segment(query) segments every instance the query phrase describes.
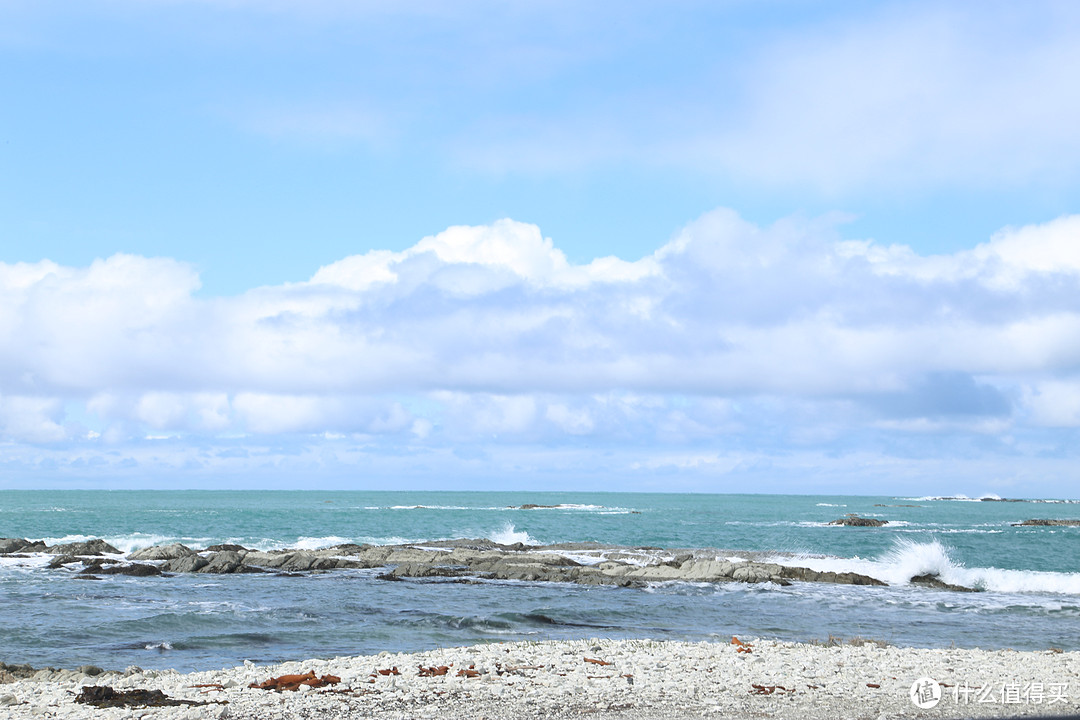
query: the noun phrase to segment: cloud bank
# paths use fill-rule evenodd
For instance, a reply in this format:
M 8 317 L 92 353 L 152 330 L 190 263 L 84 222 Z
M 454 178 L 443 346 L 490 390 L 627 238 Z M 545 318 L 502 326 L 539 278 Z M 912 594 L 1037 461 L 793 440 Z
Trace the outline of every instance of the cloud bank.
M 1080 414 L 1080 215 L 1001 231 L 976 248 L 948 255 L 919 255 L 908 247 L 842 239 L 839 218 L 786 219 L 762 228 L 720 208 L 688 224 L 650 255 L 632 261 L 608 256 L 575 266 L 538 227 L 507 219 L 485 226 L 451 227 L 400 252 L 375 250 L 321 267 L 310 279 L 226 297 L 201 297 L 197 271 L 179 260 L 118 255 L 78 268 L 48 262 L 0 264 L 0 435 L 9 465 L 66 468 L 133 461 L 142 468 L 190 462 L 204 468 L 258 469 L 257 456 L 279 467 L 284 453 L 301 467 L 347 464 L 359 456 L 414 469 L 445 455 L 460 467 L 496 464 L 535 473 L 588 465 L 610 452 L 628 474 L 670 469 L 718 475 L 764 463 L 811 467 L 810 457 L 825 456 L 838 473 L 900 457 L 907 463 L 968 461 L 987 452 L 1013 458 L 1062 457 Z

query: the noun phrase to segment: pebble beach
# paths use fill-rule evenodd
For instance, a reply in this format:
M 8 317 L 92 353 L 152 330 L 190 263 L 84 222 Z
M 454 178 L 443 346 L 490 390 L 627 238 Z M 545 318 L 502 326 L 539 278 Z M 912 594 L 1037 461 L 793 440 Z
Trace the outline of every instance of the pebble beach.
M 303 718 L 485 718 L 492 720 L 531 718 L 818 718 L 969 717 L 1066 715 L 1080 713 L 1080 652 L 898 648 L 866 642 L 813 645 L 741 638 L 728 643 L 693 643 L 595 639 L 572 641 L 495 643 L 410 654 L 388 653 L 267 665 L 254 664 L 187 674 L 169 670 L 36 670 L 32 675 L 0 685 L 0 716 L 11 718 L 139 718 L 168 720 L 225 719 L 263 720 Z M 179 703 L 157 707 L 137 703 L 102 708 L 76 700 L 90 687 L 110 687 L 116 697 L 134 690 L 159 690 L 158 701 Z M 286 675 L 314 678 L 292 690 L 253 688 Z

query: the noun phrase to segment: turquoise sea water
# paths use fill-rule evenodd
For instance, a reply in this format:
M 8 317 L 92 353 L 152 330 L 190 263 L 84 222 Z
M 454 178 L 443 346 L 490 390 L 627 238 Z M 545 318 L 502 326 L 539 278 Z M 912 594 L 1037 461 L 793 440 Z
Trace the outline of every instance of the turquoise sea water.
M 187 669 L 219 667 L 249 659 L 262 662 L 517 639 L 616 637 L 727 640 L 732 634 L 806 641 L 835 635 L 872 637 L 901 645 L 1080 649 L 1080 527 L 1012 527 L 1026 518 L 1080 519 L 1080 504 L 1073 502 L 991 502 L 953 498 L 577 493 L 86 491 L 0 491 L 0 536 L 41 539 L 51 544 L 100 537 L 123 550 L 180 541 L 196 549 L 224 541 L 252 548 L 326 547 L 346 542 L 382 544 L 479 537 L 534 545 L 576 541 L 671 548 L 716 548 L 721 557 L 751 551 L 782 554 L 787 564 L 866 573 L 890 583 L 886 589 L 797 583 L 791 586 L 669 583 L 636 589 L 514 582 L 455 583 L 431 580 L 390 583 L 375 579 L 376 571 L 339 571 L 296 578 L 260 575 L 149 578 L 107 577 L 96 582 L 78 581 L 70 571 L 44 569 L 42 559 L 0 558 L 0 660 L 40 665 L 165 666 Z M 949 582 L 981 588 L 981 593 L 957 593 L 908 586 L 908 577 L 930 572 Z M 826 524 L 847 513 L 890 520 L 883 528 L 836 527 Z M 560 506 L 552 509 L 515 509 L 525 503 Z

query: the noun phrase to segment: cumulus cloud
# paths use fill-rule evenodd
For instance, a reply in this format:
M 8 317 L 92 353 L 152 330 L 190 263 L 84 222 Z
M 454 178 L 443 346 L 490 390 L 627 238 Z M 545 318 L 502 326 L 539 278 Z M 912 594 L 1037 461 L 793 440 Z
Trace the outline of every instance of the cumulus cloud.
M 197 274 L 181 261 L 118 255 L 79 269 L 48 263 L 0 265 L 0 436 L 16 443 L 122 444 L 143 437 L 338 437 L 402 448 L 516 443 L 675 446 L 699 449 L 637 461 L 641 467 L 737 467 L 718 447 L 738 446 L 768 453 L 789 445 L 851 451 L 891 433 L 911 437 L 945 433 L 985 437 L 1080 426 L 1075 375 L 1080 359 L 1080 216 L 1003 230 L 978 247 L 949 255 L 923 256 L 906 247 L 843 239 L 838 225 L 844 218 L 787 219 L 759 227 L 722 208 L 693 221 L 647 257 L 629 261 L 611 257 L 576 266 L 537 227 L 504 219 L 488 226 L 451 228 L 400 252 L 374 251 L 323 267 L 309 280 L 255 289 L 236 297 L 199 298 Z

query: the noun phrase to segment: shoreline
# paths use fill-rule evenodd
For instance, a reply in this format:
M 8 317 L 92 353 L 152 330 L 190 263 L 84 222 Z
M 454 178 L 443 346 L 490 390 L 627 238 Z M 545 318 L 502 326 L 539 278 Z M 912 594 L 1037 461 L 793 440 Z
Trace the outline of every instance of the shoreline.
M 874 644 L 813 645 L 746 639 L 725 643 L 590 639 L 586 640 L 494 643 L 410 653 L 392 653 L 236 667 L 183 674 L 172 670 L 105 672 L 92 676 L 70 670 L 39 670 L 34 677 L 0 685 L 0 713 L 15 720 L 34 718 L 136 717 L 167 720 L 298 718 L 486 718 L 490 720 L 565 717 L 653 720 L 660 718 L 722 717 L 830 718 L 1036 716 L 1080 713 L 1080 652 L 902 648 Z M 135 689 L 161 691 L 168 699 L 194 703 L 167 707 L 99 709 L 74 701 L 85 686 L 107 686 L 121 693 Z M 280 691 L 248 687 L 277 677 L 310 673 L 331 681 L 323 686 Z M 910 698 L 912 684 L 922 677 L 939 682 L 940 700 L 933 709 L 919 709 Z

